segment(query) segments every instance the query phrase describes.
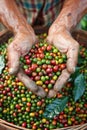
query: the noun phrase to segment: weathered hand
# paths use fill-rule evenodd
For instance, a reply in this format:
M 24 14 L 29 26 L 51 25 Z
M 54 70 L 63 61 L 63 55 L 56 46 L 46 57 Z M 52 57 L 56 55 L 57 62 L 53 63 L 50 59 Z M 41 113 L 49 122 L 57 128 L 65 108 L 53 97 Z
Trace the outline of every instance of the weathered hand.
M 14 39 L 12 43 L 9 44 L 8 49 L 8 59 L 9 73 L 12 74 L 17 74 L 18 77 L 20 81 L 22 81 L 27 88 L 28 88 L 37 95 L 43 97 L 47 96 L 46 95 L 45 91 L 40 87 L 39 86 L 35 86 L 37 85 L 26 75 L 24 73 L 21 69 L 20 67 L 19 60 L 20 56 L 23 56 L 27 54 L 31 48 L 32 46 L 36 41 L 36 37 L 32 28 L 28 31 L 29 30 L 22 30 L 22 32 L 18 32 L 18 34 L 16 34 Z
M 69 78 L 71 74 L 75 71 L 75 67 L 77 63 L 78 58 L 78 54 L 79 46 L 78 42 L 73 39 L 69 31 L 64 27 L 57 27 L 56 23 L 55 25 L 54 23 L 49 30 L 48 37 L 47 36 L 47 41 L 51 44 L 52 44 L 59 49 L 60 52 L 65 53 L 66 53 L 67 57 L 67 67 L 66 69 L 62 71 L 62 73 L 59 77 L 57 81 L 54 86 L 53 90 L 51 90 L 49 91 L 49 95 L 47 96 L 51 97 L 55 95 L 63 86 Z

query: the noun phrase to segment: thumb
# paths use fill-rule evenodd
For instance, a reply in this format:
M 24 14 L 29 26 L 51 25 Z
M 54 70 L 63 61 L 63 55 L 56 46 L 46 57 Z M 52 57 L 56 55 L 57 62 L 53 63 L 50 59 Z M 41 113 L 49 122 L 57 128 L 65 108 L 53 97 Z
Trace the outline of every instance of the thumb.
M 7 49 L 8 59 L 9 72 L 10 74 L 14 74 L 17 73 L 17 72 L 19 68 L 19 59 L 20 55 L 18 51 L 15 50 L 14 46 L 14 42 L 12 42 L 8 47 Z
M 77 64 L 78 58 L 79 46 L 78 42 L 77 42 L 71 37 L 69 40 L 70 43 L 71 41 L 71 46 L 69 46 L 67 54 L 67 68 L 70 73 L 73 73 L 75 70 L 75 68 Z

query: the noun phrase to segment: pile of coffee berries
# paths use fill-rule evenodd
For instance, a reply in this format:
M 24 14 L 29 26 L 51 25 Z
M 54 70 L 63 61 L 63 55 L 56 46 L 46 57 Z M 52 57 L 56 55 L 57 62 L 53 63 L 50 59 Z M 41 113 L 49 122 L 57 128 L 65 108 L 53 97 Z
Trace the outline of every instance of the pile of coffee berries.
M 72 96 L 73 83 L 71 82 L 67 82 L 65 86 L 62 90 L 62 91 L 57 93 L 56 97 L 52 98 L 46 98 L 42 99 L 42 98 L 35 95 L 23 85 L 23 83 L 19 81 L 17 77 L 9 75 L 8 70 L 7 59 L 6 50 L 7 44 L 2 44 L 0 47 L 0 55 L 4 55 L 5 61 L 5 67 L 3 70 L 2 74 L 0 74 L 0 118 L 16 125 L 35 130 L 48 130 L 52 129 L 61 128 L 69 126 L 87 123 L 87 83 L 86 85 L 86 89 L 83 96 L 76 102 L 74 102 L 74 100 Z M 21 63 L 22 61 L 24 65 L 23 67 L 25 71 L 35 82 L 39 81 L 42 83 L 38 85 L 40 85 L 46 89 L 47 92 L 49 88 L 51 88 L 55 82 L 57 78 L 65 67 L 66 56 L 62 54 L 54 47 L 50 45 L 47 45 L 47 43 L 43 43 L 44 40 L 42 36 L 40 43 L 39 45 L 38 43 L 31 49 L 30 53 L 23 58 L 21 58 Z M 60 98 L 64 96 L 68 96 L 69 100 L 67 105 L 65 109 L 58 115 L 52 119 L 47 119 L 43 117 L 43 114 L 45 110 L 45 107 L 52 102 L 55 98 Z M 77 65 L 82 68 L 80 71 L 85 75 L 86 82 L 87 80 L 87 49 L 81 45 L 79 54 L 82 58 L 83 62 L 80 62 L 82 63 Z M 58 69 L 54 69 L 53 70 L 54 66 L 58 66 Z M 32 73 L 29 69 L 30 68 L 34 69 Z M 48 73 L 47 69 L 48 67 L 50 71 L 50 73 Z M 39 48 L 44 48 L 42 52 Z M 52 48 L 47 50 L 48 46 Z M 44 62 L 44 67 L 43 66 L 42 68 L 43 64 Z M 48 74 L 52 74 L 52 76 Z M 64 67 L 60 66 L 63 65 Z M 34 67 L 38 66 L 37 67 L 37 68 Z M 47 68 L 43 68 L 45 67 L 47 67 Z M 52 80 L 52 82 L 49 81 Z M 32 51 L 34 50 L 35 52 Z M 33 67 L 31 66 L 34 65 Z M 52 68 L 52 72 L 51 71 Z
M 33 46 L 31 50 L 30 49 L 29 54 L 28 54 L 23 58 L 22 56 L 21 59 L 20 59 L 23 65 L 23 68 L 26 74 L 33 80 L 34 80 L 37 85 L 43 87 L 47 93 L 50 90 L 48 89 L 52 89 L 56 81 L 61 73 L 62 70 L 66 68 L 66 55 L 59 52 L 59 50 L 57 48 L 50 44 L 51 45 L 48 45 L 45 39 L 45 36 L 43 36 L 44 40 L 42 41 L 39 37 L 40 41 L 40 42 L 34 45 Z

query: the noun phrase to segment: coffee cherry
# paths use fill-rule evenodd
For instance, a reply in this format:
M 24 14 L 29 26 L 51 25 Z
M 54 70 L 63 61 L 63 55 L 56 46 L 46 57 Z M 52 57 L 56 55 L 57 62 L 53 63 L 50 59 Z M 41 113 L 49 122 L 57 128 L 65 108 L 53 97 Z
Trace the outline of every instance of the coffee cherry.
M 57 129 L 63 127 L 87 123 L 87 85 L 83 96 L 76 102 L 74 102 L 72 95 L 73 83 L 70 81 L 67 82 L 61 91 L 56 94 L 54 98 L 49 98 L 47 97 L 43 99 L 41 97 L 37 96 L 23 85 L 16 76 L 13 75 L 9 75 L 8 70 L 7 57 L 6 50 L 7 44 L 2 44 L 0 47 L 0 55 L 4 55 L 5 57 L 5 66 L 1 74 L 0 75 L 0 118 L 16 125 L 22 126 L 22 127 L 30 129 L 41 130 Z M 20 58 L 20 62 L 22 62 L 23 68 L 25 72 L 31 79 L 35 81 L 36 84 L 44 88 L 44 90 L 48 93 L 51 88 L 52 90 L 54 86 L 56 81 L 61 74 L 62 70 L 66 68 L 66 59 L 67 61 L 66 55 L 61 53 L 57 48 L 52 45 L 48 45 L 48 44 L 45 39 L 40 39 L 40 43 L 36 43 L 29 52 L 26 56 Z M 69 100 L 64 110 L 57 115 L 53 118 L 51 119 L 47 119 L 43 117 L 44 109 L 45 111 L 46 105 L 47 105 L 52 102 L 55 98 L 61 98 L 64 96 L 68 96 Z M 84 60 L 82 61 L 84 62 L 76 64 L 81 68 L 80 73 L 86 76 L 84 76 L 87 81 L 87 69 L 86 71 L 87 65 L 87 50 L 84 46 L 80 46 L 80 57 Z M 41 38 L 45 38 L 47 36 L 43 35 L 42 34 Z

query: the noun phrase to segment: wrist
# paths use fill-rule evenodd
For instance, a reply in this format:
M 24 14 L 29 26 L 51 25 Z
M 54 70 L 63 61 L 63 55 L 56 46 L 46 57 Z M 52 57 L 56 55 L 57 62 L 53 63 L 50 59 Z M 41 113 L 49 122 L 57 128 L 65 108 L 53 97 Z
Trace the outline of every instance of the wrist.
M 58 24 L 60 26 L 65 26 L 66 29 L 70 31 L 72 31 L 76 26 L 80 20 L 87 12 L 87 0 L 82 1 L 80 0 L 77 1 L 73 0 L 69 1 L 71 0 L 65 0 L 65 2 L 61 11 L 59 15 L 55 21 L 54 23 Z
M 19 32 L 23 33 L 21 32 L 25 33 L 23 32 L 28 33 L 34 33 L 34 31 L 32 27 L 26 22 L 22 23 L 24 22 L 21 23 L 20 21 L 19 23 L 15 25 L 15 26 L 12 30 L 14 34 L 21 33 Z M 22 21 L 22 20 L 21 19 L 21 21 Z
M 59 21 L 54 23 L 59 26 L 58 27 L 58 28 L 62 28 L 68 31 L 69 32 L 73 32 L 71 31 L 75 28 L 76 24 L 76 21 L 73 22 L 72 17 L 71 19 L 65 18 L 60 18 L 62 19 L 58 20 Z M 64 23 L 64 21 L 65 21 L 65 22 Z
M 78 22 L 77 13 L 76 16 L 72 14 L 72 12 L 70 10 L 66 13 L 62 12 L 59 16 L 54 22 L 53 24 L 56 24 L 58 27 L 59 28 L 63 27 L 64 28 L 68 31 L 71 32 L 76 26 Z
M 69 33 L 69 30 L 66 28 L 65 23 L 64 25 L 61 21 L 60 23 L 54 22 L 51 26 L 49 30 L 49 35 L 60 34 L 61 34 L 66 31 Z
M 33 42 L 34 44 L 36 40 L 36 36 L 33 29 L 30 25 L 27 24 L 27 26 L 21 26 L 17 29 L 15 30 L 14 28 L 14 34 L 16 38 L 22 37 L 20 38 L 22 39 L 26 39 L 26 42 L 28 39 L 29 42 L 33 44 Z

